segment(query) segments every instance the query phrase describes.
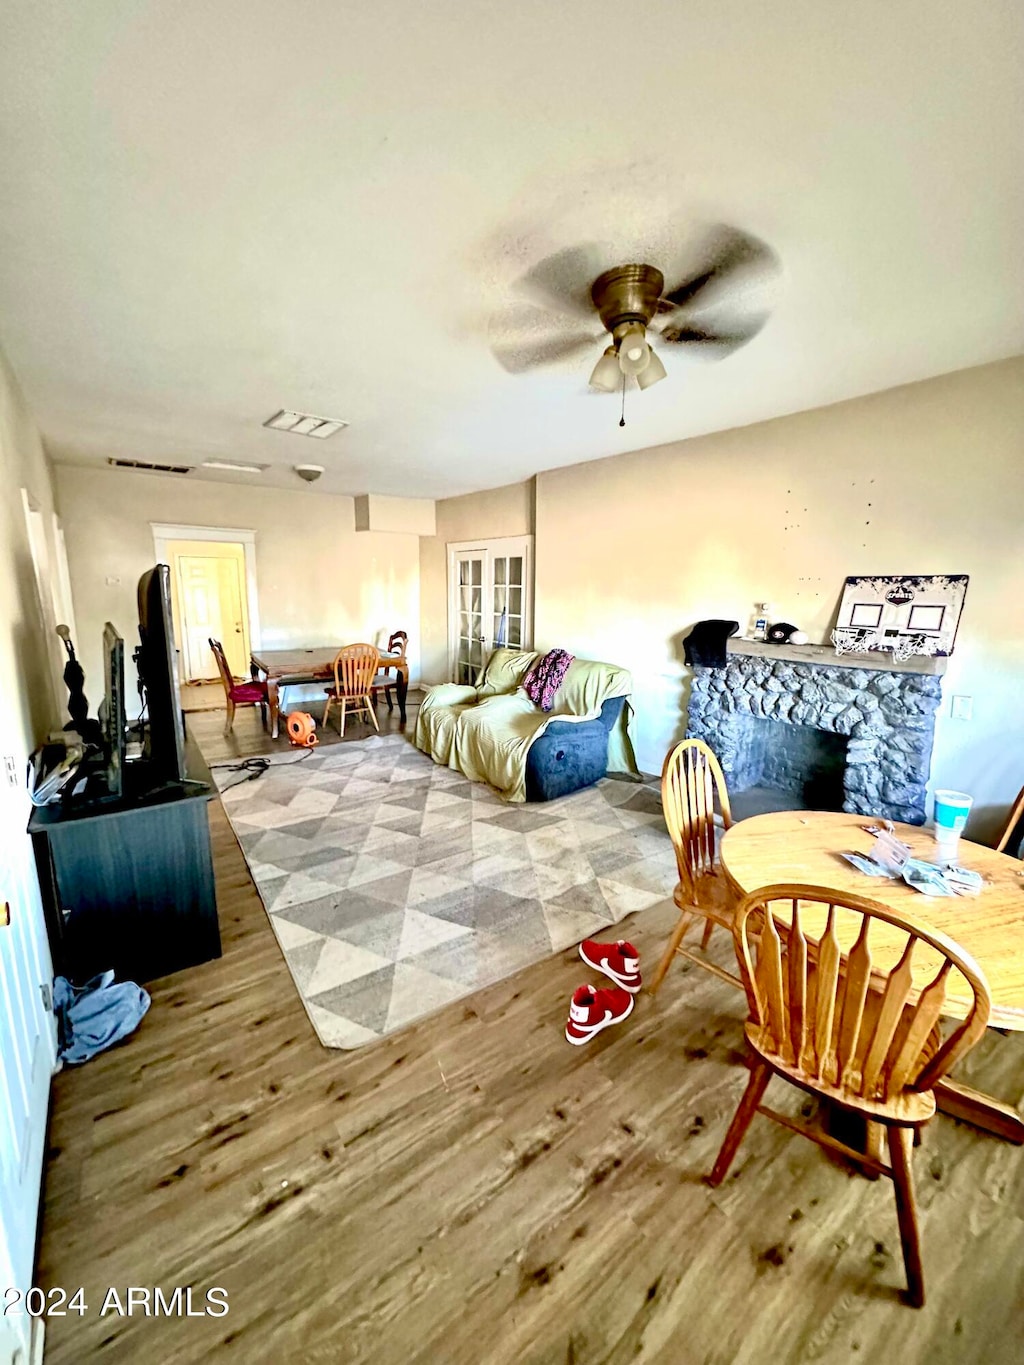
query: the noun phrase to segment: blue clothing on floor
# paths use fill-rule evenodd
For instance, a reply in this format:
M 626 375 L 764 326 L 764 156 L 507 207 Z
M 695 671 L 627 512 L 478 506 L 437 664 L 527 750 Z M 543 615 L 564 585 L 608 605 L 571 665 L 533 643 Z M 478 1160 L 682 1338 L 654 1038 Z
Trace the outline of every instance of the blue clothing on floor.
M 114 983 L 114 971 L 107 971 L 95 977 L 80 987 L 74 987 L 65 977 L 54 978 L 54 1007 L 58 1021 L 59 1055 L 63 1062 L 82 1063 L 134 1031 L 150 1006 L 150 997 L 143 988 L 132 982 Z

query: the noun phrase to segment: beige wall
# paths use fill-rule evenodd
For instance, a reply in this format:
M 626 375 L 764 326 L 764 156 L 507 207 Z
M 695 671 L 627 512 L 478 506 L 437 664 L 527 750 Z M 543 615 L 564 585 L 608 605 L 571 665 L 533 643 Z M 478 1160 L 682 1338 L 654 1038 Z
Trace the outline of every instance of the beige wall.
M 139 576 L 155 562 L 152 522 L 246 529 L 255 531 L 261 641 L 264 648 L 386 640 L 393 629 L 409 630 L 411 675 L 417 678 L 416 624 L 419 618 L 419 542 L 414 534 L 355 532 L 353 499 L 306 490 L 282 491 L 205 482 L 189 483 L 188 478 L 65 465 L 56 467 L 58 494 L 65 531 L 83 663 L 95 689 L 103 624 L 108 619 L 118 627 L 131 649 L 137 639 L 136 587 Z M 129 668 L 128 696 L 134 696 L 134 670 Z
M 971 832 L 989 833 L 1024 779 L 1024 357 L 757 425 L 537 475 L 535 643 L 630 666 L 636 677 L 635 741 L 642 768 L 658 772 L 665 751 L 684 732 L 686 676 L 680 637 L 701 617 L 736 618 L 745 633 L 755 600 L 770 600 L 774 617 L 798 624 L 816 641 L 826 640 L 847 574 L 967 572 L 971 577 L 957 644 L 946 675 L 932 768 L 934 783 L 973 792 L 978 808 Z M 950 720 L 949 699 L 955 693 L 974 697 L 974 719 L 968 722 Z
M 436 530 L 435 503 L 430 499 L 404 498 L 364 494 L 354 497 L 355 528 L 359 531 L 376 531 L 412 534 L 418 536 L 433 536 Z
M 31 505 L 43 514 L 50 564 L 57 563 L 53 529 L 54 496 L 50 468 L 37 431 L 4 356 L 0 352 L 0 672 L 4 700 L 0 712 L 1 752 L 16 754 L 19 775 L 24 772 L 24 759 L 50 728 L 69 719 L 62 706 L 67 697 L 56 670 L 61 644 L 45 632 L 26 526 L 22 490 L 28 491 Z
M 4 701 L 0 709 L 0 756 L 14 758 L 17 789 L 0 786 L 0 897 L 11 902 L 12 924 L 0 931 L 5 937 L 0 949 L 0 978 L 11 983 L 10 968 L 15 965 L 14 981 L 47 982 L 52 972 L 34 861 L 26 827 L 31 808 L 24 783 L 27 755 L 46 738 L 47 732 L 69 719 L 63 705 L 66 693 L 54 667 L 64 648 L 44 622 L 28 540 L 22 493 L 26 489 L 32 506 L 42 512 L 51 564 L 57 552 L 53 534 L 53 492 L 49 465 L 38 433 L 4 357 L 0 351 L 0 684 Z M 27 1193 L 39 1177 L 42 1159 L 42 1127 L 31 1138 L 23 1174 Z M 30 1054 L 33 1040 L 26 1037 L 22 1054 L 27 1064 L 42 1065 L 43 1053 Z M 31 1001 L 23 1001 L 27 1019 L 35 1017 Z M 16 1267 L 27 1278 L 31 1265 Z M 37 1077 L 32 1077 L 33 1093 L 37 1093 Z
M 447 544 L 473 540 L 533 534 L 533 479 L 522 482 L 436 502 L 436 536 L 422 538 L 420 542 L 421 642 L 422 676 L 426 682 L 440 682 L 448 679 L 447 596 Z

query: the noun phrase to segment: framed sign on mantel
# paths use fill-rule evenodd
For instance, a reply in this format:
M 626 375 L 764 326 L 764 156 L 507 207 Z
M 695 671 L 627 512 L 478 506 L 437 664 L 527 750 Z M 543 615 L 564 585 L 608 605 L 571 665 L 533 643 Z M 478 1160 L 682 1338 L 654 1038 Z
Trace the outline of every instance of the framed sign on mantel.
M 967 574 L 944 575 L 877 575 L 851 576 L 846 579 L 836 627 L 831 638 L 837 654 L 888 651 L 897 659 L 906 659 L 916 655 L 945 657 L 952 654 L 968 582 Z

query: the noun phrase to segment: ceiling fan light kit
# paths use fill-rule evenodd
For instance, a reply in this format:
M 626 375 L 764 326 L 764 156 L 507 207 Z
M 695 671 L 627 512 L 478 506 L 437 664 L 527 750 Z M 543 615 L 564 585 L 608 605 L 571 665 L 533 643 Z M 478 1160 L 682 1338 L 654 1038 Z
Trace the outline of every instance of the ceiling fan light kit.
M 644 325 L 637 323 L 628 323 L 616 329 L 618 344 L 619 367 L 624 375 L 636 376 L 646 369 L 650 360 L 651 350 L 646 340 Z
M 649 348 L 649 362 L 645 368 L 635 376 L 640 390 L 645 390 L 665 378 L 667 373 L 664 366 L 656 352 Z
M 562 249 L 533 266 L 518 283 L 520 292 L 556 315 L 574 319 L 572 324 L 523 341 L 491 343 L 500 364 L 513 373 L 563 361 L 592 346 L 596 338 L 580 329 L 579 316 L 586 313 L 586 292 L 613 344 L 607 346 L 591 373 L 589 386 L 604 393 L 625 392 L 627 378 L 634 377 L 642 391 L 667 377 L 665 367 L 651 345 L 651 338 L 667 345 L 682 346 L 715 360 L 724 358 L 756 336 L 768 319 L 772 302 L 761 291 L 780 275 L 779 259 L 771 247 L 753 235 L 721 223 L 708 229 L 693 249 L 689 274 L 667 291 L 663 271 L 645 262 L 619 265 L 593 278 L 594 253 L 586 244 Z M 499 334 L 509 323 L 499 316 L 492 325 Z
M 595 366 L 589 381 L 590 386 L 600 391 L 611 393 L 616 392 L 621 382 L 621 372 L 619 366 L 618 354 L 614 345 L 610 345 L 605 350 Z

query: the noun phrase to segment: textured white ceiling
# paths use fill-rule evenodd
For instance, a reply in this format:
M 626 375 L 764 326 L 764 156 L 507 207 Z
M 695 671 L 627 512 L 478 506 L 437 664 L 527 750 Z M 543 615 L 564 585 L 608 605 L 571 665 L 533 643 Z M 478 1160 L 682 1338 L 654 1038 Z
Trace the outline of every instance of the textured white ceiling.
M 301 487 L 290 467 L 309 460 L 328 466 L 318 490 L 435 497 L 503 483 L 549 468 L 807 408 L 1024 351 L 1024 7 L 1016 0 L 869 1 L 651 0 L 636 8 L 607 0 L 365 4 L 326 0 L 17 0 L 4 15 L 0 45 L 0 336 L 56 460 L 93 461 L 115 455 L 184 463 L 226 457 L 271 464 L 261 482 Z M 715 365 L 667 351 L 668 380 L 628 399 L 626 429 L 619 429 L 617 398 L 587 393 L 592 356 L 518 377 L 501 370 L 488 349 L 489 324 L 528 265 L 578 241 L 601 243 L 609 265 L 640 256 L 672 274 L 704 224 L 721 220 L 758 234 L 780 253 L 785 275 L 772 320 L 749 346 Z M 325 443 L 261 429 L 261 422 L 282 406 L 347 419 L 351 427 Z

